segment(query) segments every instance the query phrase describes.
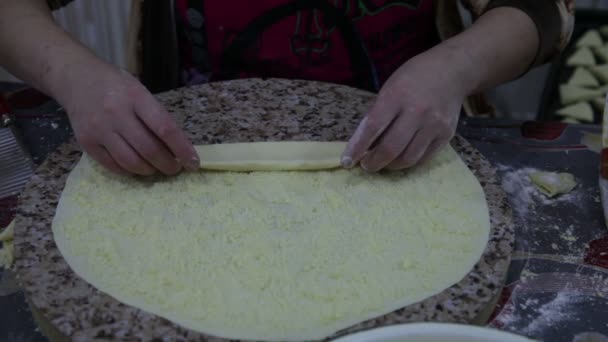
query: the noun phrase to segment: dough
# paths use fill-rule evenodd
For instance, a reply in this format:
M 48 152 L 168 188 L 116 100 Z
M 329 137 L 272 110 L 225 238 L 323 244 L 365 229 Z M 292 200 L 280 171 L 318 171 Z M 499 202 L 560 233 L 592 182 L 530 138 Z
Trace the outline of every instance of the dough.
M 14 260 L 14 246 L 12 241 L 14 237 L 14 220 L 0 233 L 0 242 L 2 242 L 2 247 L 0 250 L 0 266 L 6 269 L 10 268 Z
M 6 228 L 0 232 L 0 241 L 8 241 L 13 239 L 14 237 L 14 219 Z
M 567 117 L 561 120 L 560 121 L 565 123 L 572 124 L 580 124 L 581 122 L 579 120 L 572 118 Z
M 584 48 L 577 49 L 576 52 L 569 57 L 566 62 L 567 66 L 577 67 L 578 66 L 592 66 L 596 64 L 595 59 L 591 50 L 586 47 L 582 47 Z
M 592 122 L 594 118 L 593 110 L 590 104 L 586 102 L 581 102 L 562 108 L 556 111 L 556 114 L 562 116 L 571 118 L 583 121 Z
M 346 327 L 388 313 L 436 294 L 460 281 L 477 263 L 487 244 L 490 226 L 489 215 L 484 193 L 478 181 L 449 145 L 433 160 L 409 171 L 368 174 L 358 168 L 315 171 L 231 172 L 203 171 L 155 181 L 135 179 L 110 173 L 84 155 L 69 176 L 56 211 L 52 227 L 57 246 L 72 269 L 89 283 L 120 301 L 166 318 L 190 329 L 230 339 L 276 340 L 311 340 L 324 338 Z M 304 149 L 289 156 L 295 160 L 316 160 L 315 152 Z M 229 160 L 222 146 L 215 146 L 217 160 Z M 335 155 L 320 159 L 336 160 L 340 154 Z M 253 159 L 247 158 L 248 169 Z
M 597 30 L 589 30 L 584 34 L 577 40 L 576 47 L 598 47 L 602 46 L 603 42 L 601 36 Z
M 600 153 L 602 148 L 602 139 L 601 134 L 598 134 L 590 132 L 583 132 L 580 143 L 586 146 L 587 146 L 588 149 L 597 153 Z
M 603 35 L 607 37 L 608 37 L 608 25 L 603 25 L 599 27 L 599 32 Z
M 576 68 L 572 75 L 568 80 L 567 84 L 571 85 L 582 86 L 595 87 L 599 86 L 599 83 L 595 77 L 587 70 L 584 68 L 580 67 Z
M 593 51 L 598 59 L 603 63 L 607 63 L 608 61 L 608 46 L 604 45 L 602 46 L 593 48 Z
M 0 267 L 7 269 L 10 268 L 14 260 L 14 246 L 12 241 L 8 241 L 3 243 L 3 246 L 1 250 L 0 248 Z
M 571 190 L 575 188 L 577 184 L 573 175 L 568 173 L 559 173 L 539 171 L 530 174 L 529 177 L 533 184 L 544 194 L 549 197 L 553 197 L 570 192 Z
M 608 83 L 608 64 L 603 64 L 601 65 L 593 66 L 589 68 L 589 71 L 604 84 Z
M 259 171 L 314 170 L 336 168 L 340 166 L 341 155 L 346 146 L 345 142 L 313 142 L 292 141 L 288 142 L 273 142 L 241 143 L 206 145 L 195 146 L 201 161 L 201 168 L 212 170 L 237 171 Z
M 578 86 L 571 85 L 567 84 L 564 84 L 559 87 L 560 100 L 562 105 L 567 105 L 582 101 L 586 101 L 602 95 L 602 90 L 598 89 L 590 89 Z
M 603 112 L 605 104 L 606 99 L 602 96 L 599 96 L 591 100 L 592 105 L 597 109 L 595 110 L 601 111 Z

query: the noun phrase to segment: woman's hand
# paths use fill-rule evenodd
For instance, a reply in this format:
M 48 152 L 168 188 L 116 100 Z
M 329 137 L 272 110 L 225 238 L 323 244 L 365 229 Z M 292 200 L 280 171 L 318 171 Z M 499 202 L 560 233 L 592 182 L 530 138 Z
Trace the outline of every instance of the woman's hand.
M 343 155 L 342 162 L 344 167 L 351 167 L 360 162 L 362 168 L 371 171 L 408 168 L 430 157 L 454 135 L 462 102 L 467 95 L 482 91 L 522 75 L 536 61 L 540 48 L 539 32 L 530 17 L 518 8 L 510 7 L 499 7 L 486 12 L 468 29 L 405 63 L 385 83 L 372 107 L 350 140 Z
M 78 142 L 84 150 L 96 160 L 110 170 L 120 173 L 143 175 L 151 175 L 158 172 L 168 175 L 174 175 L 182 169 L 196 170 L 199 166 L 198 156 L 191 143 L 162 106 L 134 77 L 108 64 L 96 63 L 87 71 L 81 69 L 79 72 L 70 71 L 66 81 L 67 87 L 61 91 L 60 101 L 67 111 Z
M 344 153 L 342 160 L 345 167 L 353 167 L 358 161 L 364 170 L 374 172 L 382 169 L 397 170 L 411 167 L 429 158 L 449 141 L 454 135 L 463 101 L 468 92 L 474 87 L 473 81 L 454 67 L 452 52 L 441 51 L 429 51 L 420 55 L 403 64 L 385 83 L 371 108 L 351 138 Z

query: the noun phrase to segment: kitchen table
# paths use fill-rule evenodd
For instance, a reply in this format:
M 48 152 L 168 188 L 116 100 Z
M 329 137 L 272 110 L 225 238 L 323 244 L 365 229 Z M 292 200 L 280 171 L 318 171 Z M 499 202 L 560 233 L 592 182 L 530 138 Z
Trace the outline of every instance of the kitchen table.
M 467 118 L 462 120 L 457 132 L 469 141 L 497 168 L 514 213 L 516 234 L 515 249 L 505 286 L 497 305 L 486 325 L 547 341 L 572 341 L 576 335 L 584 333 L 608 334 L 608 230 L 605 226 L 597 183 L 599 156 L 596 147 L 589 143 L 600 130 L 598 126 Z M 52 150 L 71 137 L 71 130 L 65 114 L 57 104 L 31 91 L 13 94 L 10 100 L 16 119 L 16 129 L 35 164 L 39 165 Z M 44 341 L 33 320 L 24 297 L 17 287 L 9 272 L 0 271 L 0 340 L 17 341 Z M 526 176 L 536 170 L 568 172 L 574 175 L 578 184 L 572 192 L 555 198 L 548 198 L 535 189 Z M 0 219 L 10 217 L 13 213 L 15 198 L 0 199 Z M 0 91 L 18 89 L 13 85 L 0 85 Z M 586 135 L 592 139 L 581 139 Z

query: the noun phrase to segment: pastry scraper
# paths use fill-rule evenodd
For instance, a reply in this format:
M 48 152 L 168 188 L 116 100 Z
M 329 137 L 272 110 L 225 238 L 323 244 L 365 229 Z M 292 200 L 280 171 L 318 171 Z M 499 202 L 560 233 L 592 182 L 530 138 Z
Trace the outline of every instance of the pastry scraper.
M 602 120 L 602 148 L 600 156 L 600 168 L 599 183 L 601 198 L 602 207 L 605 221 L 606 227 L 608 227 L 608 106 L 608 95 L 606 96 Z
M 16 132 L 13 129 L 13 120 L 9 110 L 8 103 L 0 93 L 0 200 L 4 198 L 18 194 L 22 189 L 33 172 L 34 166 L 27 152 L 17 138 Z

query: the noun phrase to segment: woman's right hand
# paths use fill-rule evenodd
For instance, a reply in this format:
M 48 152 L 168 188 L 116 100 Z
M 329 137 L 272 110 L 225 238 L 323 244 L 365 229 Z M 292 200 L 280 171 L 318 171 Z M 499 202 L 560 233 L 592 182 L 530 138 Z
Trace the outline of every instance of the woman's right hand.
M 58 99 L 67 112 L 77 139 L 83 150 L 101 164 L 114 172 L 141 175 L 151 175 L 159 171 L 166 175 L 174 175 L 184 168 L 193 171 L 199 168 L 198 156 L 192 144 L 165 109 L 141 83 L 129 74 L 106 64 L 98 63 L 94 66 L 77 72 L 73 70 L 66 73 L 75 77 L 66 76 L 66 85 Z

